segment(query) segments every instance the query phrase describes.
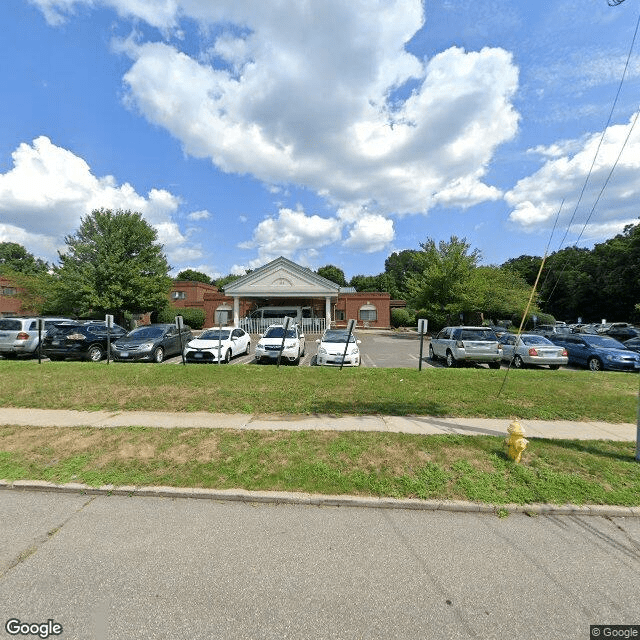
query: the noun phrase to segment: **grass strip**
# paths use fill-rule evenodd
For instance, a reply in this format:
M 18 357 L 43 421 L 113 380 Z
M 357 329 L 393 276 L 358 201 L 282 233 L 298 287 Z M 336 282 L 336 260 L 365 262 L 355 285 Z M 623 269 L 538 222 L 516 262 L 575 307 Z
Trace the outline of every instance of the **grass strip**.
M 46 362 L 41 365 L 32 361 L 0 361 L 0 406 L 14 407 L 90 410 L 204 411 L 226 413 L 269 413 L 349 415 L 416 415 L 531 419 L 598 420 L 613 423 L 636 422 L 638 399 L 638 376 L 627 373 L 535 370 L 511 371 L 503 392 L 498 396 L 506 372 L 477 368 L 412 370 L 373 368 L 342 369 L 257 365 L 161 365 L 133 363 Z
M 487 436 L 435 435 L 428 436 L 390 433 L 342 432 L 236 431 L 232 430 L 121 428 L 112 429 L 0 426 L 0 478 L 12 481 L 21 479 L 44 480 L 56 483 L 79 482 L 95 486 L 108 484 L 286 491 L 404 498 L 455 499 L 496 504 L 564 503 L 640 506 L 640 465 L 634 460 L 635 444 L 630 442 L 531 439 L 520 465 L 506 458 L 503 438 Z

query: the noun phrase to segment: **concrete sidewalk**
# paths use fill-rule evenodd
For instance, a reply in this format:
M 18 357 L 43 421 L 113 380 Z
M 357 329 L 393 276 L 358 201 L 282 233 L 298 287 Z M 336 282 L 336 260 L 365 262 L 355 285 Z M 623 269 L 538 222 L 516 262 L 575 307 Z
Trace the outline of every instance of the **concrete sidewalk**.
M 0 424 L 8 425 L 69 427 L 78 426 L 88 426 L 100 428 L 139 426 L 159 428 L 197 428 L 251 430 L 319 430 L 396 432 L 427 435 L 432 434 L 452 434 L 505 436 L 511 419 L 455 418 L 445 418 L 425 416 L 356 416 L 304 415 L 217 414 L 204 412 L 183 413 L 132 411 L 101 411 L 89 412 L 69 410 L 48 410 L 21 408 L 0 408 Z M 545 421 L 520 419 L 520 423 L 528 437 L 592 440 L 597 439 L 625 441 L 636 441 L 637 426 L 631 423 L 615 424 L 600 422 Z

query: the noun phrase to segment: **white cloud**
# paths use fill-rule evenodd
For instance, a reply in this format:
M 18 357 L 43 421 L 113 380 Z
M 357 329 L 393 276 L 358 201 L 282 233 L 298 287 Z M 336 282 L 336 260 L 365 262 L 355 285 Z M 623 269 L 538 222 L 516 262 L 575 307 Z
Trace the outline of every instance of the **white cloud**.
M 640 196 L 640 126 L 632 129 L 636 116 L 634 115 L 627 124 L 609 126 L 606 132 L 580 205 L 576 211 L 577 204 L 603 133 L 593 134 L 581 140 L 568 141 L 537 150 L 546 160 L 537 172 L 521 180 L 503 197 L 512 208 L 509 220 L 526 231 L 551 229 L 561 208 L 562 212 L 558 221 L 558 228 L 566 227 L 574 212 L 576 213 L 571 231 L 581 230 L 590 215 L 590 228 L 584 231 L 595 240 L 604 240 L 612 230 L 618 231 L 638 217 L 637 203 Z M 629 134 L 629 139 L 611 178 L 598 203 L 594 208 L 598 196 Z
M 351 249 L 368 253 L 374 252 L 387 248 L 394 238 L 394 234 L 393 221 L 382 216 L 378 215 L 367 215 L 360 218 L 354 225 L 350 231 L 349 236 L 344 244 Z
M 163 2 L 162 22 L 168 28 L 182 17 L 196 19 L 203 30 L 222 22 L 226 27 L 213 44 L 214 58 L 192 57 L 172 44 L 128 41 L 120 47 L 135 61 L 124 77 L 129 102 L 150 121 L 167 129 L 191 156 L 210 158 L 222 171 L 253 175 L 270 185 L 300 184 L 317 192 L 339 207 L 365 203 L 378 214 L 425 213 L 437 203 L 465 207 L 500 197 L 500 191 L 482 181 L 497 146 L 516 135 L 518 116 L 510 102 L 518 86 L 518 73 L 509 53 L 493 47 L 470 53 L 454 47 L 425 62 L 408 53 L 403 47 L 423 24 L 423 6 L 419 0 L 374 1 L 362 0 L 346 3 L 341 0 L 305 3 L 292 0 L 262 5 L 240 0 L 176 0 L 173 16 Z M 409 81 L 416 86 L 407 99 L 397 101 L 395 92 Z M 128 2 L 127 12 L 141 19 L 150 20 L 137 2 Z M 102 0 L 124 14 L 124 0 Z
M 307 265 L 317 254 L 317 249 L 341 240 L 342 223 L 335 219 L 321 217 L 317 215 L 307 215 L 302 211 L 296 211 L 289 209 L 281 209 L 276 217 L 266 219 L 259 223 L 254 230 L 251 241 L 240 244 L 240 248 L 248 249 L 257 248 L 259 257 L 247 267 L 233 266 L 236 270 L 254 268 L 282 256 Z
M 145 196 L 139 195 L 129 183 L 118 185 L 113 176 L 96 177 L 86 162 L 69 150 L 54 145 L 48 138 L 41 136 L 31 144 L 23 143 L 12 153 L 13 168 L 0 176 L 0 241 L 18 242 L 36 255 L 54 263 L 57 259 L 57 250 L 64 248 L 64 236 L 71 234 L 78 228 L 81 218 L 100 208 L 138 211 L 158 232 L 159 241 L 163 243 L 170 262 L 201 257 L 202 251 L 196 247 L 191 247 L 172 218 L 181 200 L 164 189 L 153 189 Z
M 192 221 L 197 221 L 209 219 L 211 218 L 211 213 L 206 210 L 196 211 L 188 214 L 187 218 Z

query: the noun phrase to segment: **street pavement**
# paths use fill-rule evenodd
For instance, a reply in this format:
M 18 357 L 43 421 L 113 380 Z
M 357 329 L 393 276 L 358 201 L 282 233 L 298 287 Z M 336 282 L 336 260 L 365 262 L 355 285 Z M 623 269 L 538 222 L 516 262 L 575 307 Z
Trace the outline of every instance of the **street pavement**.
M 504 519 L 489 514 L 264 504 L 199 500 L 7 491 L 0 491 L 0 638 L 17 637 L 4 630 L 7 620 L 62 625 L 61 640 L 234 639 L 465 639 L 588 639 L 590 624 L 639 624 L 640 519 L 513 514 Z

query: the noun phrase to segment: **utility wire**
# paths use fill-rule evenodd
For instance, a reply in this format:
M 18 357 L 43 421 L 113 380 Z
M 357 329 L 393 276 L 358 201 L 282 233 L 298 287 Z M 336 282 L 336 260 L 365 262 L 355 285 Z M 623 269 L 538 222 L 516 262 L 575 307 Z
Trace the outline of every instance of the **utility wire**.
M 572 215 L 558 249 L 559 251 L 564 244 L 565 240 L 573 222 L 589 181 L 605 136 L 612 119 L 627 73 L 638 32 L 640 25 L 640 15 L 639 15 L 619 85 L 606 123 L 601 134 L 592 162 L 575 206 Z M 620 158 L 621 152 L 617 158 L 612 168 L 580 233 L 576 241 L 579 241 L 583 234 L 590 219 L 595 211 L 595 207 L 599 201 L 611 177 L 611 175 Z M 567 260 L 557 276 L 554 286 L 546 298 L 551 299 L 567 267 Z M 635 125 L 638 116 L 637 112 L 628 136 L 623 145 L 623 149 L 627 142 L 631 131 Z M 549 277 L 551 273 L 547 273 L 540 288 L 545 286 L 546 281 Z M 608 0 L 619 4 L 625 0 Z

